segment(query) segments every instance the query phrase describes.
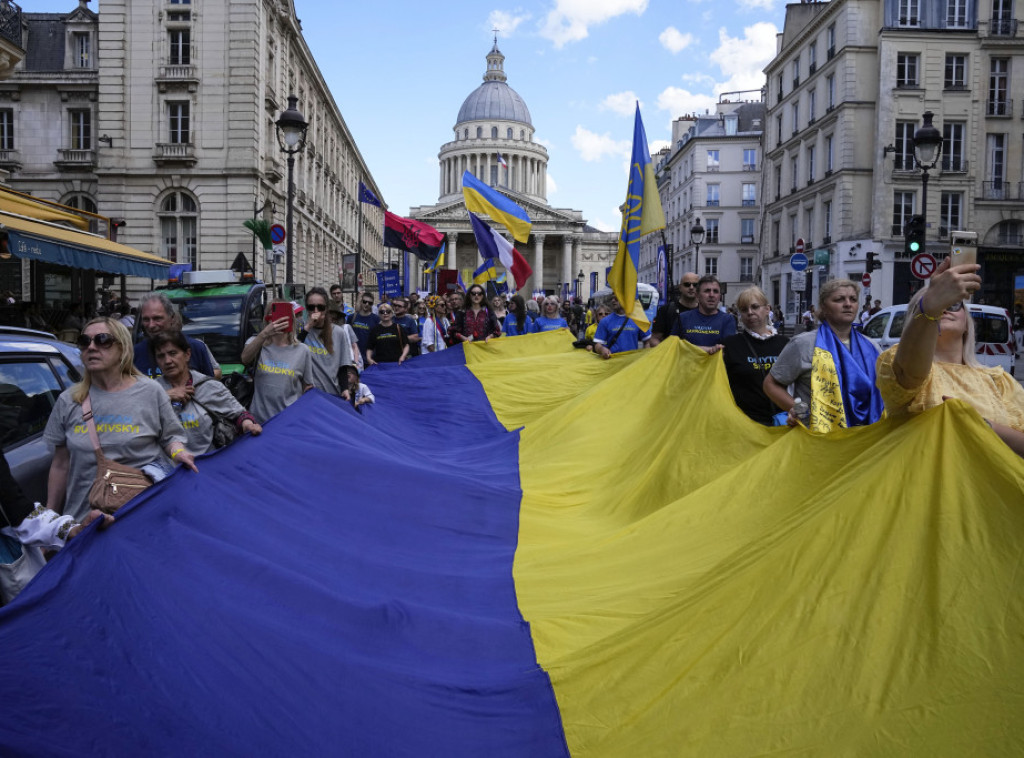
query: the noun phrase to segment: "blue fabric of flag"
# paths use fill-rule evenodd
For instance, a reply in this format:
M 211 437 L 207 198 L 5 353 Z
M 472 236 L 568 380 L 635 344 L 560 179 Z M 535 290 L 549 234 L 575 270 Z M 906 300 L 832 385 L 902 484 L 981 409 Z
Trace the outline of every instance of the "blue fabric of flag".
M 123 755 L 568 756 L 549 676 L 537 666 L 529 628 L 518 611 L 512 573 L 519 514 L 518 436 L 500 425 L 457 348 L 416 358 L 416 375 L 377 367 L 363 374 L 377 401 L 360 412 L 315 390 L 266 424 L 261 437 L 248 437 L 198 461 L 199 475 L 179 471 L 123 509 L 114 525 L 102 532 L 91 527 L 51 561 L 15 602 L 0 610 L 0 645 L 4 651 L 0 755 Z
M 361 203 L 367 203 L 379 207 L 383 207 L 379 199 L 362 181 L 360 181 L 359 188 L 359 199 Z

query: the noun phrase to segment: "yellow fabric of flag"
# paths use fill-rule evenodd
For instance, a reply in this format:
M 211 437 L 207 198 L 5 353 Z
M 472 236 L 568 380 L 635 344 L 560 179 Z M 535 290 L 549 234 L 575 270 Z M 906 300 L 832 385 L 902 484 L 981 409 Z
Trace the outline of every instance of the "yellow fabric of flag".
M 672 337 L 657 348 L 599 359 L 556 332 L 466 346 L 467 364 L 481 382 L 502 425 L 521 430 L 519 461 L 523 496 L 514 573 L 519 607 L 532 632 L 538 663 L 550 674 L 572 756 L 907 756 L 1024 755 L 1024 465 L 968 405 L 954 400 L 922 414 L 818 435 L 804 429 L 766 428 L 747 419 L 733 404 L 722 361 Z

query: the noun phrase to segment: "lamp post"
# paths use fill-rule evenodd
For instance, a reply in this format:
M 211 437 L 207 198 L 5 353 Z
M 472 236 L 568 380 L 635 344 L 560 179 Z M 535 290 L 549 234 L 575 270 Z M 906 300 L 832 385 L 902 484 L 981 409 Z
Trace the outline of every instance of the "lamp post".
M 288 178 L 286 236 L 286 268 L 285 279 L 286 285 L 293 283 L 293 230 L 294 182 L 294 156 L 304 148 L 308 124 L 296 107 L 298 98 L 294 95 L 288 95 L 288 108 L 284 111 L 276 122 L 278 140 L 282 150 L 287 156 Z
M 585 274 L 581 268 L 576 278 L 577 282 L 576 297 L 582 300 L 582 295 L 583 287 L 585 279 Z
M 691 241 L 695 246 L 695 257 L 694 272 L 700 277 L 699 264 L 700 245 L 704 242 L 706 231 L 702 225 L 698 216 L 690 231 L 690 237 Z
M 938 129 L 934 127 L 932 122 L 933 114 L 930 110 L 923 113 L 923 124 L 913 135 L 915 161 L 922 170 L 922 205 L 920 214 L 923 220 L 927 218 L 927 190 L 929 178 L 929 171 L 937 164 L 942 148 L 942 136 Z

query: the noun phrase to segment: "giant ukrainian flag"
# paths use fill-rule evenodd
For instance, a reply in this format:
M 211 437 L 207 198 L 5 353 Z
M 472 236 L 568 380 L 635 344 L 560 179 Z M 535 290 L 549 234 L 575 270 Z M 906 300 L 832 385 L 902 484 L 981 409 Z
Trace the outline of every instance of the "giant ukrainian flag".
M 608 275 L 609 285 L 627 314 L 642 330 L 648 329 L 650 324 L 636 295 L 639 265 L 640 239 L 647 234 L 665 227 L 665 221 L 656 179 L 638 103 L 637 102 L 629 179 L 616 258 Z
M 623 756 L 1004 756 L 1024 753 L 1024 463 L 1005 447 L 972 408 L 956 400 L 923 414 L 825 434 L 760 427 L 734 408 L 721 359 L 671 338 L 657 348 L 600 359 L 571 347 L 570 336 L 556 332 L 458 347 L 363 373 L 377 400 L 362 412 L 314 391 L 268 423 L 263 434 L 198 460 L 199 473 L 179 472 L 129 505 L 106 532 L 90 528 L 48 564 L 22 596 L 1 612 L 0 755 L 62 755 Z

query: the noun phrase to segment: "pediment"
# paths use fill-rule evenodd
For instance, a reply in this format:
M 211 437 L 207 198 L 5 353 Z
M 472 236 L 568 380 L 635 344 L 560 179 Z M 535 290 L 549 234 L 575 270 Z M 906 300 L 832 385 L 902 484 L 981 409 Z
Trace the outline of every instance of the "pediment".
M 556 209 L 546 205 L 517 196 L 514 201 L 522 207 L 530 217 L 533 225 L 538 231 L 552 231 L 556 229 L 563 231 L 582 231 L 584 222 L 580 217 L 579 212 L 565 209 Z M 413 218 L 434 225 L 441 223 L 469 227 L 470 223 L 468 213 L 463 200 L 459 200 L 430 206 L 421 206 L 414 209 Z

